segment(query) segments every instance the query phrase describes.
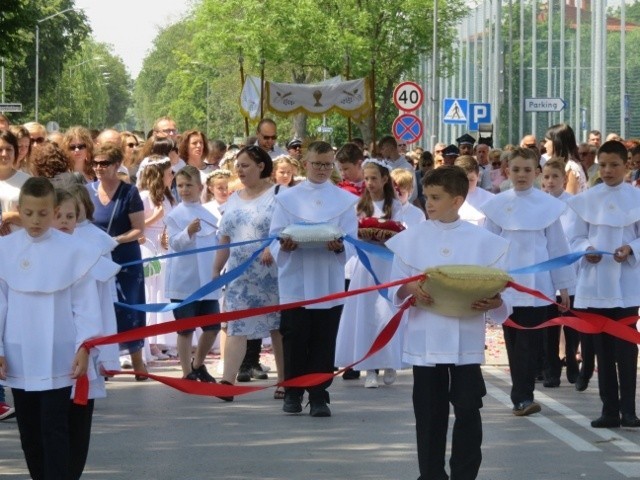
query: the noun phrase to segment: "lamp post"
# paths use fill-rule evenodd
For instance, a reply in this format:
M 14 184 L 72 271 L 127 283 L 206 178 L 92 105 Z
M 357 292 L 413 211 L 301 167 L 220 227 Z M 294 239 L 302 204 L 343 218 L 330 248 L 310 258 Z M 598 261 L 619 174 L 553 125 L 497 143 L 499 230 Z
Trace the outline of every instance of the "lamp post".
M 41 19 L 36 22 L 35 39 L 36 44 L 35 55 L 35 121 L 38 122 L 39 114 L 39 25 L 44 22 L 57 16 L 61 15 L 70 11 L 74 10 L 74 8 L 69 8 L 53 14 Z
M 210 134 L 210 79 L 208 74 L 206 80 L 206 135 L 209 136 Z M 209 70 L 209 73 L 214 72 L 215 74 L 215 68 L 209 65 L 196 61 L 191 61 L 190 63 L 204 68 Z

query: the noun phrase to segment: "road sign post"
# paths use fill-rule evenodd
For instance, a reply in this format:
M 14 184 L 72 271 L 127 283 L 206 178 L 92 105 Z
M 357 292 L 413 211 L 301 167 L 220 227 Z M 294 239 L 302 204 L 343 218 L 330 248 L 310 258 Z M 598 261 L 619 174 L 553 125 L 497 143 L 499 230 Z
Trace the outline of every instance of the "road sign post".
M 565 101 L 561 98 L 526 98 L 524 101 L 524 112 L 559 112 L 563 110 L 566 105 Z
M 491 103 L 471 103 L 469 107 L 469 119 L 468 125 L 470 131 L 479 131 L 479 124 L 492 123 L 492 118 Z
M 443 123 L 448 124 L 460 124 L 465 125 L 467 124 L 469 104 L 468 99 L 456 98 L 445 98 L 443 101 L 443 110 L 444 114 L 443 119 Z
M 393 95 L 393 100 L 396 107 L 402 112 L 412 112 L 418 109 L 422 105 L 424 98 L 424 94 L 422 88 L 417 83 L 408 81 L 407 82 L 403 82 L 396 86 Z
M 20 103 L 0 103 L 0 112 L 22 112 L 22 104 Z
M 392 128 L 393 133 L 396 140 L 403 141 L 410 144 L 415 142 L 423 135 L 423 125 L 421 119 L 412 114 L 406 113 L 400 115 L 394 120 Z

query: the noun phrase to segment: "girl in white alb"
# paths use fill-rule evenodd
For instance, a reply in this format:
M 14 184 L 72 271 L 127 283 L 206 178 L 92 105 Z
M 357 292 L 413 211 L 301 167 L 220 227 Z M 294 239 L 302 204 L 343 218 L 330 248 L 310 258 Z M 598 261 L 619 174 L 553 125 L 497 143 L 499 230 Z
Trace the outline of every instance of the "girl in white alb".
M 376 337 L 395 312 L 395 308 L 382 292 L 375 291 L 347 298 L 342 313 L 336 343 L 336 365 L 346 366 L 362 358 L 368 351 Z M 365 190 L 356 208 L 359 218 L 373 217 L 383 221 L 390 220 L 398 220 L 402 211 L 402 205 L 396 198 L 390 175 L 390 166 L 385 160 L 367 159 L 363 163 Z M 397 334 L 381 351 L 357 365 L 360 370 L 366 370 L 365 388 L 377 388 L 378 384 L 376 369 L 384 369 L 383 382 L 389 386 L 396 380 L 396 369 L 403 368 L 402 355 L 401 334 Z M 353 290 L 373 285 L 375 280 L 362 263 L 357 261 L 348 290 Z M 392 263 L 388 260 L 368 255 L 371 266 L 379 281 L 383 283 L 389 281 Z M 382 244 L 375 238 L 364 238 L 363 233 L 372 229 L 360 229 L 360 238 L 373 243 Z

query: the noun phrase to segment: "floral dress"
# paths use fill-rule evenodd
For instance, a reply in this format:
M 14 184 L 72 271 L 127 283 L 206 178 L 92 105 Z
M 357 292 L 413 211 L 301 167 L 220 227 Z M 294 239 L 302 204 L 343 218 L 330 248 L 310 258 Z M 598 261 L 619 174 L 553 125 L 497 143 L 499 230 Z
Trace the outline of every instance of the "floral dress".
M 271 220 L 275 204 L 275 186 L 267 190 L 258 197 L 250 200 L 241 199 L 237 192 L 230 196 L 225 205 L 225 209 L 219 228 L 220 235 L 230 236 L 230 243 L 267 238 L 269 234 Z M 227 285 L 225 292 L 223 310 L 228 312 L 270 305 L 279 304 L 276 261 L 270 266 L 263 265 L 256 258 L 244 273 Z M 231 336 L 245 336 L 249 339 L 268 338 L 270 331 L 279 329 L 280 317 L 279 312 L 237 320 L 228 323 L 227 334 Z M 259 247 L 259 242 L 231 248 L 226 270 L 230 271 L 248 259 Z

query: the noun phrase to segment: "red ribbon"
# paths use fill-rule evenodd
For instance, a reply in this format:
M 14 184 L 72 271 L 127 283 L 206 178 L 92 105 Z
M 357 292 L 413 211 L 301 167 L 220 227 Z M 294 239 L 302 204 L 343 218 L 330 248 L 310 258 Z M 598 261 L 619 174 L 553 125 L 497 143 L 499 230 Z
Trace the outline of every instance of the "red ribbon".
M 359 360 L 334 373 L 313 373 L 290 379 L 273 385 L 256 387 L 207 383 L 134 371 L 107 371 L 108 375 L 135 375 L 147 377 L 186 393 L 210 396 L 238 396 L 277 386 L 305 388 L 325 382 L 363 361 L 381 350 L 391 339 L 397 330 L 404 312 L 415 302 L 411 296 L 404 303 L 375 339 L 368 352 Z M 381 289 L 423 280 L 425 275 L 417 275 L 409 278 L 345 292 L 340 292 L 315 299 L 250 309 L 239 311 L 205 315 L 148 326 L 104 337 L 89 340 L 83 345 L 87 348 L 101 345 L 126 342 L 152 336 L 240 319 L 344 298 Z M 558 325 L 566 325 L 580 332 L 591 334 L 606 333 L 630 342 L 640 344 L 640 332 L 628 326 L 636 323 L 639 317 L 635 316 L 616 321 L 598 314 L 569 310 L 575 317 L 557 317 L 534 327 L 523 327 L 508 319 L 504 325 L 520 329 L 538 329 Z M 74 403 L 86 405 L 88 397 L 88 381 L 86 375 L 77 379 Z M 540 292 L 510 281 L 506 286 L 560 306 L 560 305 Z
M 568 326 L 582 333 L 591 334 L 596 334 L 605 333 L 632 343 L 640 344 L 640 333 L 634 328 L 628 328 L 637 322 L 640 317 L 636 316 L 629 317 L 615 321 L 599 314 L 588 312 L 582 312 L 571 310 L 567 310 L 574 316 L 563 316 L 554 318 L 534 327 L 524 327 L 517 324 L 509 318 L 503 325 L 519 329 L 539 329 L 551 326 Z M 547 301 L 560 307 L 563 306 L 538 291 L 510 281 L 507 286 L 513 288 L 518 291 L 529 294 L 537 298 Z
M 152 336 L 174 332 L 181 330 L 216 324 L 313 304 L 344 298 L 368 292 L 422 280 L 425 276 L 421 274 L 404 279 L 345 292 L 340 292 L 315 299 L 249 309 L 240 311 L 203 315 L 139 328 L 108 336 L 88 340 L 83 344 L 88 349 L 101 345 L 126 342 Z M 107 371 L 107 375 L 136 375 L 151 378 L 186 393 L 214 396 L 234 396 L 253 392 L 274 386 L 295 387 L 307 387 L 323 383 L 381 350 L 391 339 L 397 330 L 403 313 L 413 302 L 412 296 L 401 307 L 376 338 L 368 352 L 363 358 L 335 373 L 313 373 L 290 379 L 271 386 L 257 387 L 244 387 L 219 384 L 194 382 L 190 380 L 155 375 L 147 372 L 123 371 Z M 79 378 L 76 384 L 74 404 L 87 405 L 89 384 L 86 375 Z

